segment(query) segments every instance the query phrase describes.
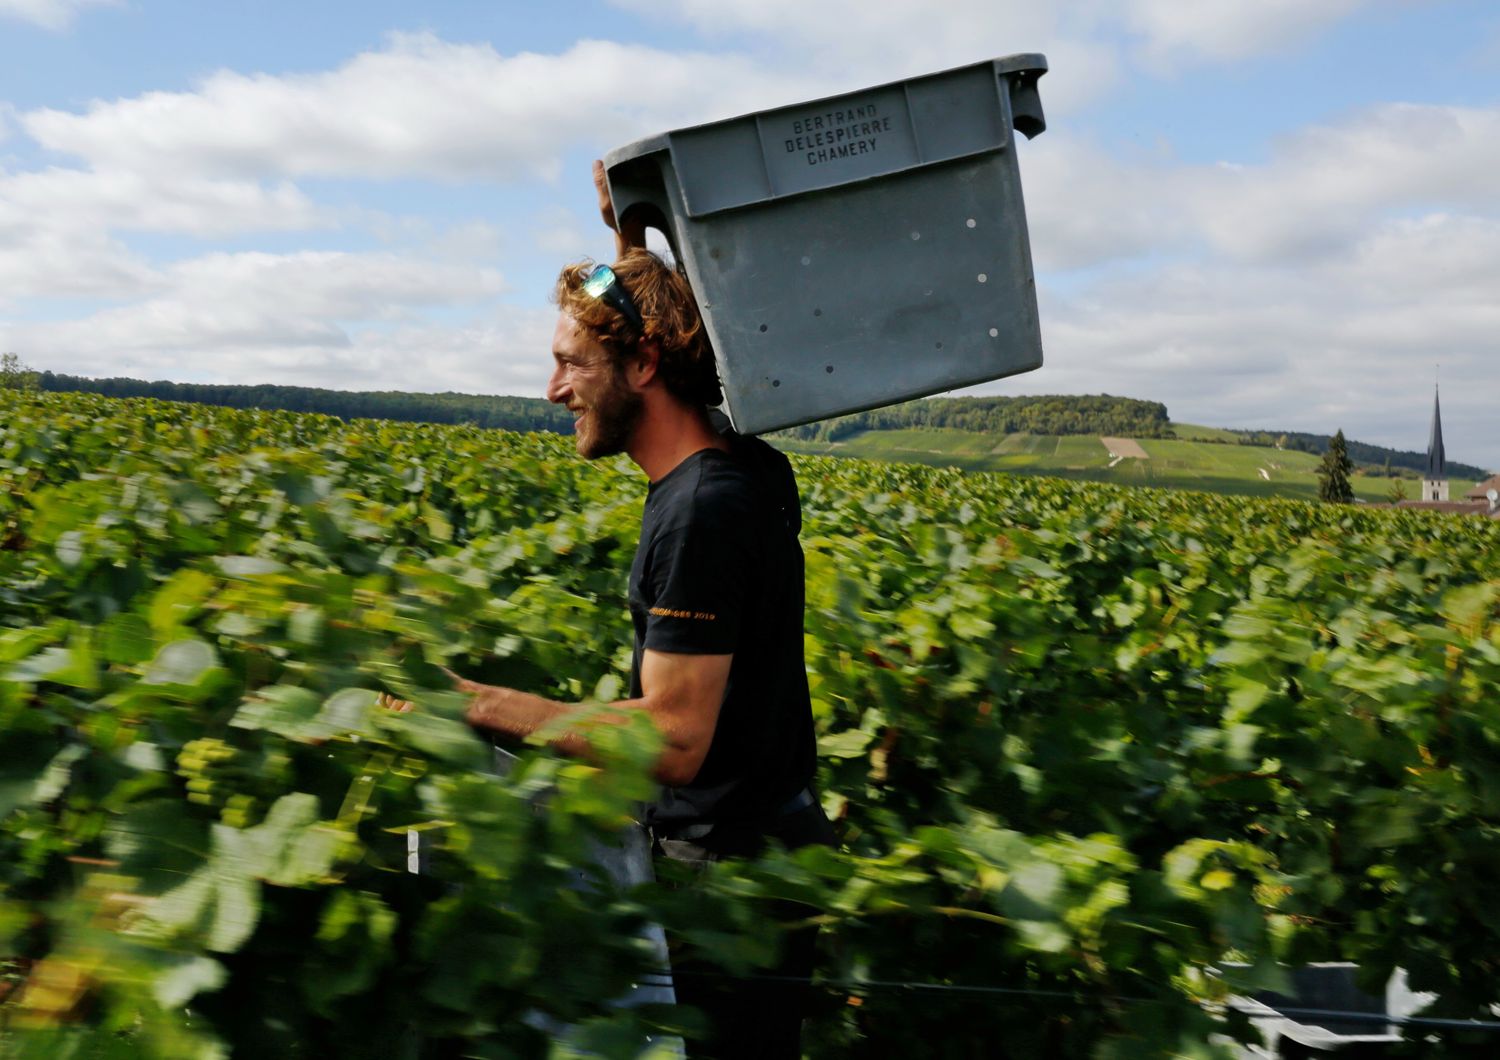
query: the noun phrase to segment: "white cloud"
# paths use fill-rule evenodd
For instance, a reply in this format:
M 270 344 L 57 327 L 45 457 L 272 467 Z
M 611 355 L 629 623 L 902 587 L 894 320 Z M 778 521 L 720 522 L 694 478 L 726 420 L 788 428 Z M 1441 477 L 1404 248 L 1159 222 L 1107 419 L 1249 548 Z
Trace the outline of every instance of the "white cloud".
M 210 324 L 242 315 L 250 319 L 322 320 L 400 318 L 410 307 L 460 305 L 502 293 L 505 282 L 495 270 L 443 264 L 388 255 L 305 251 L 283 255 L 261 253 L 211 254 L 173 266 L 174 301 L 197 309 L 192 315 Z
M 1034 253 L 1043 269 L 1071 269 L 1136 257 L 1198 255 L 1231 260 L 1278 262 L 1290 267 L 1345 253 L 1384 220 L 1438 209 L 1489 215 L 1496 211 L 1491 174 L 1500 171 L 1500 109 L 1390 103 L 1358 112 L 1337 123 L 1308 127 L 1274 145 L 1270 160 L 1255 164 L 1182 165 L 1170 159 L 1125 159 L 1065 133 L 1051 134 L 1028 147 L 1022 167 Z
M 93 102 L 83 114 L 42 108 L 20 118 L 29 136 L 48 149 L 76 156 L 99 168 L 145 173 L 184 172 L 245 178 L 314 175 L 364 178 L 513 179 L 557 177 L 562 152 L 573 146 L 611 144 L 678 126 L 811 95 L 817 77 L 774 76 L 748 58 L 731 54 L 677 53 L 604 41 L 582 41 L 560 55 L 501 55 L 488 45 L 450 44 L 428 35 L 399 35 L 382 51 L 361 54 L 335 71 L 279 77 L 220 71 L 192 92 L 154 92 L 130 99 Z
M 351 348 L 363 386 L 430 392 L 443 390 L 542 397 L 552 367 L 551 340 L 556 317 L 555 308 L 508 308 L 485 319 L 462 327 L 417 326 L 384 332 L 355 332 Z M 326 385 L 348 389 L 356 384 L 325 373 Z
M 1191 262 L 1101 281 L 1076 294 L 1043 294 L 1045 367 L 1037 374 L 986 388 L 991 392 L 1106 392 L 1163 400 L 1177 419 L 1214 425 L 1306 430 L 1329 434 L 1341 427 L 1356 439 L 1420 451 L 1425 445 L 1434 363 L 1443 362 L 1445 427 L 1450 457 L 1500 468 L 1500 440 L 1492 417 L 1494 337 L 1500 330 L 1500 220 L 1434 214 L 1385 222 L 1338 254 L 1292 269 L 1259 263 Z
M 453 391 L 541 396 L 550 370 L 550 342 L 556 310 L 507 307 L 465 325 L 449 326 L 418 322 L 390 327 L 351 325 L 335 334 L 290 328 L 273 343 L 262 333 L 238 334 L 222 327 L 210 338 L 152 345 L 135 342 L 136 324 L 116 317 L 9 328 L 0 323 L 0 345 L 18 351 L 34 367 L 75 374 L 238 384 L 278 383 L 339 389 L 392 389 L 420 392 Z
M 1180 210 L 1180 199 L 1170 188 L 1180 177 L 1180 169 L 1157 162 L 1125 161 L 1065 132 L 1049 132 L 1027 147 L 1021 161 L 1021 177 L 1034 259 L 1040 270 L 1062 270 L 1087 267 L 1114 260 L 1152 254 L 1180 247 L 1192 232 L 1191 220 Z
M 1148 62 L 1175 59 L 1237 60 L 1275 50 L 1284 50 L 1366 7 L 1390 6 L 1393 0 L 1214 0 L 1210 3 L 1184 3 L 1180 0 L 1129 0 L 1121 5 L 1119 16 L 1126 28 L 1139 34 Z
M 11 18 L 52 30 L 67 29 L 80 11 L 90 7 L 117 6 L 119 0 L 0 0 L 0 18 Z
M 123 170 L 102 172 L 54 168 L 0 175 L 0 308 L 15 307 L 20 300 L 88 297 L 112 299 L 142 297 L 158 290 L 164 282 L 162 269 L 120 241 L 117 232 L 181 233 L 207 239 L 242 233 L 311 229 L 330 223 L 299 190 L 286 183 L 268 186 L 253 182 L 205 179 L 188 174 L 147 175 Z
M 1304 40 L 1362 9 L 1393 0 L 1217 0 L 1190 4 L 1179 0 L 1076 0 L 1058 5 L 1026 0 L 949 0 L 934 6 L 902 0 L 826 0 L 812 5 L 802 0 L 758 0 L 754 3 L 727 4 L 714 0 L 612 0 L 618 6 L 643 16 L 674 19 L 710 35 L 752 34 L 807 57 L 811 62 L 838 70 L 846 89 L 1019 52 L 1045 52 L 1053 69 L 1042 89 L 1048 107 L 1064 114 L 1093 99 L 1118 82 L 1123 73 L 1121 30 L 1136 40 L 1143 64 L 1239 60 L 1286 48 L 1291 41 Z
M 534 220 L 532 236 L 535 247 L 544 254 L 556 258 L 579 255 L 581 249 L 597 241 L 593 226 L 587 228 L 577 213 L 563 206 L 555 206 L 540 213 Z
M 507 242 L 504 232 L 497 226 L 487 221 L 475 219 L 452 224 L 426 240 L 425 249 L 427 254 L 440 260 L 469 262 L 492 261 L 499 258 Z
M 92 374 L 156 373 L 151 377 L 216 378 L 243 381 L 287 380 L 286 371 L 335 383 L 357 368 L 359 338 L 427 327 L 426 314 L 432 310 L 482 306 L 504 291 L 504 281 L 495 270 L 379 254 L 304 252 L 282 255 L 260 253 L 212 254 L 178 263 L 159 274 L 151 297 L 65 322 L 0 325 L 0 345 L 19 352 L 36 367 Z M 414 390 L 431 388 L 421 383 L 424 352 L 406 348 L 410 361 L 400 373 Z
M 151 174 L 132 169 L 90 170 L 52 168 L 0 176 L 0 224 L 8 216 L 27 218 L 30 223 L 61 229 L 99 229 L 160 232 L 210 237 L 253 231 L 289 231 L 321 227 L 331 223 L 298 188 L 284 181 L 270 186 L 243 180 L 206 179 L 189 173 Z
M 775 62 L 785 68 L 812 67 L 826 72 L 831 94 L 1011 54 L 1045 52 L 1052 70 L 1042 84 L 1045 106 L 1062 114 L 1097 96 L 1119 76 L 1118 47 L 1094 36 L 1097 21 L 1086 5 L 1071 13 L 1029 0 L 946 0 L 936 7 L 903 0 L 827 0 L 812 5 L 802 0 L 759 0 L 755 3 L 727 4 L 707 0 L 614 0 L 616 5 L 645 17 L 667 18 L 686 23 L 709 35 L 754 34 L 776 43 Z
M 0 220 L 0 312 L 14 308 L 19 300 L 52 297 L 112 298 L 139 295 L 151 289 L 160 279 L 155 267 L 103 232 L 64 232 L 34 228 L 16 232 Z
M 1438 206 L 1490 210 L 1494 205 L 1492 174 L 1500 170 L 1500 110 L 1428 105 L 1390 104 L 1363 111 L 1341 123 L 1307 128 L 1277 147 L 1270 165 L 1250 167 L 1224 167 L 1197 176 L 1195 212 L 1216 244 L 1229 253 L 1255 257 L 1295 256 L 1335 250 L 1367 232 L 1370 220 L 1384 212 Z

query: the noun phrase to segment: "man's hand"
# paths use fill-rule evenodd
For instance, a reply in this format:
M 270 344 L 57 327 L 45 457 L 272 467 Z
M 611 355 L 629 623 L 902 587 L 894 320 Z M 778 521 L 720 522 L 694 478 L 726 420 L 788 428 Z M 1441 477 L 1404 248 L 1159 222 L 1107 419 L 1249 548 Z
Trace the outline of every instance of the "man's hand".
M 388 709 L 398 712 L 411 712 L 415 707 L 411 702 L 396 698 L 388 693 L 383 692 L 378 694 L 377 706 L 384 709 Z
M 415 709 L 415 705 L 409 701 L 400 699 L 386 692 L 381 692 L 378 696 L 376 706 L 398 712 L 409 712 Z M 482 691 L 485 687 L 460 676 L 448 669 L 442 668 L 444 673 L 452 680 L 455 690 L 475 694 Z M 470 722 L 473 723 L 473 718 L 469 717 Z
M 609 190 L 605 168 L 602 160 L 594 160 L 592 167 L 592 176 L 596 190 L 601 218 L 606 226 L 615 233 L 617 257 L 622 257 L 632 247 L 645 248 L 645 225 L 637 222 L 629 222 L 622 228 L 616 216 L 615 210 Z
M 606 172 L 602 160 L 594 160 L 592 164 L 592 176 L 598 198 L 598 205 L 602 220 L 607 228 L 618 233 L 618 225 L 608 186 Z

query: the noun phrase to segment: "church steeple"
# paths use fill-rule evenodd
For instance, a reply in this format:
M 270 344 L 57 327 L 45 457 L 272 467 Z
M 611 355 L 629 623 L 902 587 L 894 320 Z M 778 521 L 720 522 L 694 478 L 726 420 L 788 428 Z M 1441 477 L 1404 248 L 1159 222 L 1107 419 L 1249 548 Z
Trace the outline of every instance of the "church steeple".
M 1446 472 L 1445 457 L 1441 426 L 1439 394 L 1435 385 L 1434 398 L 1434 406 L 1428 451 L 1427 469 L 1423 485 L 1422 500 L 1433 501 L 1447 501 L 1449 497 L 1449 484 Z
M 1446 478 L 1445 457 L 1441 426 L 1439 396 L 1435 386 L 1433 413 L 1428 452 L 1427 478 L 1435 480 Z

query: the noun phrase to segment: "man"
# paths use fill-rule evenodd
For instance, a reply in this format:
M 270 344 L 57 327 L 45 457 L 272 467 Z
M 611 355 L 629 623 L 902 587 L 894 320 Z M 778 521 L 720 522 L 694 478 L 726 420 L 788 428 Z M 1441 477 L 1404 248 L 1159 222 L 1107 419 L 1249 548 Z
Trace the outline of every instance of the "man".
M 615 712 L 645 711 L 666 739 L 654 772 L 663 789 L 645 813 L 657 856 L 695 862 L 757 854 L 770 838 L 791 847 L 833 842 L 833 831 L 811 791 L 815 746 L 803 651 L 803 569 L 798 496 L 789 463 L 766 443 L 716 431 L 707 411 L 722 399 L 705 328 L 685 277 L 642 248 L 643 232 L 616 227 L 600 166 L 594 166 L 605 221 L 617 232 L 618 259 L 612 268 L 582 264 L 563 269 L 554 293 L 560 312 L 553 338 L 554 367 L 546 397 L 574 412 L 577 451 L 588 460 L 625 452 L 651 481 L 628 589 L 635 634 L 630 695 Z M 682 1000 L 706 1010 L 715 1029 L 709 1055 L 798 1056 L 801 993 L 774 978 L 809 975 L 813 941 L 806 931 L 790 936 L 775 976 L 728 985 L 712 976 L 677 976 Z M 576 707 L 519 691 L 461 681 L 459 687 L 474 694 L 467 720 L 480 729 L 520 738 L 569 715 Z M 576 732 L 557 741 L 563 751 L 585 753 L 587 736 Z

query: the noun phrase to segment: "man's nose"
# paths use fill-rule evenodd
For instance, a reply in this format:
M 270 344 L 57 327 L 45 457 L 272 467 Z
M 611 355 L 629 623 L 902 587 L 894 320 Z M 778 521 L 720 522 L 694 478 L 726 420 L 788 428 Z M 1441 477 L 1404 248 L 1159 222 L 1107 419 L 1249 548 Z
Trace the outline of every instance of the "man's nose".
M 565 403 L 567 399 L 567 388 L 565 382 L 564 366 L 558 365 L 554 370 L 548 382 L 545 394 L 547 401 L 554 403 Z

